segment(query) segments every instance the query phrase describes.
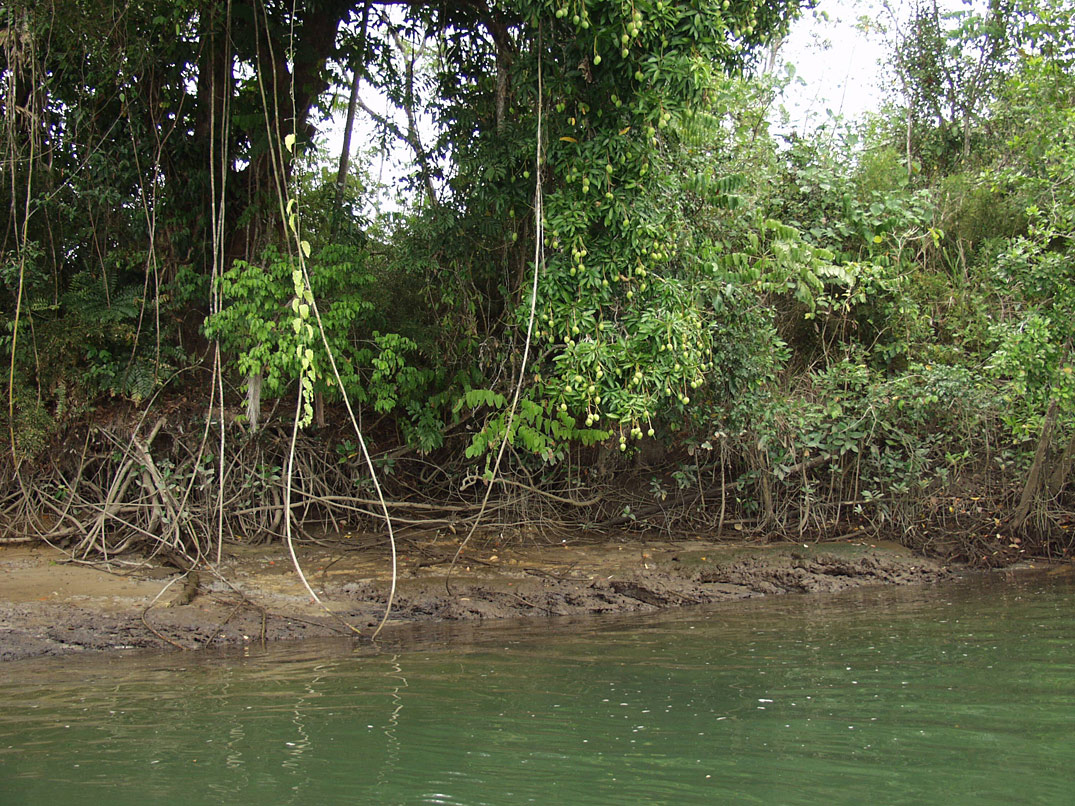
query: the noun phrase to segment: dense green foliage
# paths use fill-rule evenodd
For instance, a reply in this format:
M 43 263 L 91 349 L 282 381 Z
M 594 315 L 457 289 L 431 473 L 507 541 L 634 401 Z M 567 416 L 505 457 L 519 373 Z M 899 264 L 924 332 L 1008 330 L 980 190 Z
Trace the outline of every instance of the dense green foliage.
M 580 459 L 600 470 L 647 467 L 655 444 L 664 464 L 648 478 L 655 500 L 707 504 L 770 528 L 822 534 L 863 523 L 909 528 L 975 500 L 982 524 L 1031 497 L 1043 532 L 1058 525 L 1075 450 L 1075 276 L 1075 91 L 1072 13 L 1061 2 L 1016 0 L 950 12 L 921 3 L 891 36 L 894 97 L 871 120 L 778 140 L 767 121 L 781 82 L 753 68 L 760 50 L 785 33 L 798 10 L 797 0 L 525 0 L 368 6 L 350 1 L 150 0 L 132 8 L 77 0 L 65 4 L 9 2 L 3 20 L 6 220 L 1 249 L 11 459 L 30 459 L 69 423 L 110 397 L 145 406 L 176 371 L 208 372 L 208 345 L 222 348 L 229 404 L 249 412 L 301 390 L 303 423 L 343 398 L 385 421 L 406 448 L 479 473 L 507 438 L 516 470 L 548 479 L 571 477 Z M 363 113 L 380 144 L 336 183 L 316 127 L 353 79 L 361 79 Z M 374 177 L 377 161 L 403 150 L 412 164 L 391 202 Z M 536 271 L 536 314 L 519 407 L 511 414 L 530 318 L 530 288 Z

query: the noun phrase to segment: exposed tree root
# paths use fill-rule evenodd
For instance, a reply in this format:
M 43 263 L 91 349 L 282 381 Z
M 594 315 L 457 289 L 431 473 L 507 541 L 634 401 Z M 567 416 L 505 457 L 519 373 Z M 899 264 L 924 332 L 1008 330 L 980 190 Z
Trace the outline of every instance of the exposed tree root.
M 580 453 L 558 467 L 529 466 L 516 455 L 492 489 L 476 540 L 479 545 L 511 539 L 554 540 L 590 533 L 656 532 L 742 538 L 811 540 L 890 537 L 925 551 L 982 565 L 1002 565 L 1022 556 L 1063 557 L 1075 550 L 1075 519 L 1059 497 L 1036 499 L 1020 529 L 1011 520 L 1022 490 L 1014 481 L 981 483 L 971 491 L 965 478 L 953 484 L 954 493 L 937 490 L 901 497 L 866 498 L 857 494 L 853 474 L 830 475 L 831 457 L 812 457 L 784 470 L 780 486 L 773 484 L 773 509 L 767 519 L 756 505 L 761 499 L 748 464 L 692 463 L 693 475 L 684 484 L 683 463 L 639 467 L 628 460 L 599 472 L 592 456 Z M 217 550 L 216 534 L 235 544 L 281 540 L 285 518 L 284 468 L 290 434 L 269 429 L 253 439 L 234 426 L 226 434 L 224 458 L 200 452 L 204 421 L 172 410 L 141 431 L 143 417 L 86 427 L 85 433 L 72 435 L 35 465 L 23 464 L 15 483 L 0 493 L 0 544 L 43 540 L 63 548 L 74 560 L 107 560 L 131 549 L 175 559 L 184 572 L 204 567 Z M 343 451 L 325 449 L 338 443 L 322 432 L 297 437 L 288 512 L 302 539 L 315 539 L 322 532 L 381 532 L 384 516 L 361 467 Z M 384 480 L 385 504 L 395 523 L 419 534 L 435 531 L 461 538 L 475 526 L 486 489 L 452 451 L 447 458 L 397 456 Z M 394 451 L 394 444 L 373 457 Z

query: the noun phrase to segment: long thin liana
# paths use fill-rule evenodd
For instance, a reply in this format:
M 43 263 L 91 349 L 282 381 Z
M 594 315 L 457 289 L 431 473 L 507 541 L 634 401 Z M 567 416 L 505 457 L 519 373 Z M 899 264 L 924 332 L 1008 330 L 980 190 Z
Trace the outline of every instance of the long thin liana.
M 509 441 L 526 373 L 534 326 L 540 274 L 543 258 L 544 229 L 542 175 L 542 114 L 543 94 L 542 71 L 542 30 L 539 23 L 537 38 L 537 51 L 538 57 L 537 74 L 535 168 L 535 199 L 534 203 L 535 231 L 534 267 L 527 329 L 522 359 L 504 434 L 480 508 L 466 536 L 461 542 L 454 555 L 445 578 L 445 589 L 451 595 L 450 580 L 459 558 L 475 532 L 487 507 L 493 485 L 496 481 L 505 451 Z

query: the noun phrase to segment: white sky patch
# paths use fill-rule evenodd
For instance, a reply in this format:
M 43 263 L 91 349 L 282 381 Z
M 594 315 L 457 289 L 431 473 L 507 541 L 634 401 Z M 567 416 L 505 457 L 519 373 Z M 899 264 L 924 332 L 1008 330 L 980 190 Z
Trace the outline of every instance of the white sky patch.
M 881 61 L 888 55 L 877 28 L 884 11 L 874 2 L 823 0 L 795 23 L 779 54 L 781 60 L 795 66 L 795 77 L 784 93 L 783 104 L 789 117 L 789 125 L 776 127 L 806 133 L 836 117 L 851 120 L 861 119 L 866 113 L 879 109 L 883 98 Z

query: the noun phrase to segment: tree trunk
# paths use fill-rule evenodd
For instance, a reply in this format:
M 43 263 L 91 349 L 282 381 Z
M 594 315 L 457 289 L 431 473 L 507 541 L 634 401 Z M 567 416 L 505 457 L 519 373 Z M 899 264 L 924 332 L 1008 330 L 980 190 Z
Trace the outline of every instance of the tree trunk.
M 1050 401 L 1033 461 L 1026 480 L 1019 502 L 1012 519 L 1011 524 L 1013 530 L 1019 530 L 1023 528 L 1029 516 L 1031 508 L 1039 490 L 1044 467 L 1057 417 L 1058 404 L 1055 398 Z
M 337 177 L 335 204 L 333 212 L 332 227 L 333 237 L 337 233 L 341 216 L 351 151 L 351 140 L 358 103 L 358 96 L 364 63 L 369 11 L 369 4 L 364 9 L 360 32 L 359 54 L 353 74 Z
M 251 434 L 258 430 L 260 413 L 263 374 L 259 372 L 248 376 L 247 381 L 247 426 Z
M 1047 492 L 1050 497 L 1054 497 L 1060 493 L 1066 484 L 1075 463 L 1075 432 L 1073 432 L 1059 462 L 1055 466 L 1047 484 Z

